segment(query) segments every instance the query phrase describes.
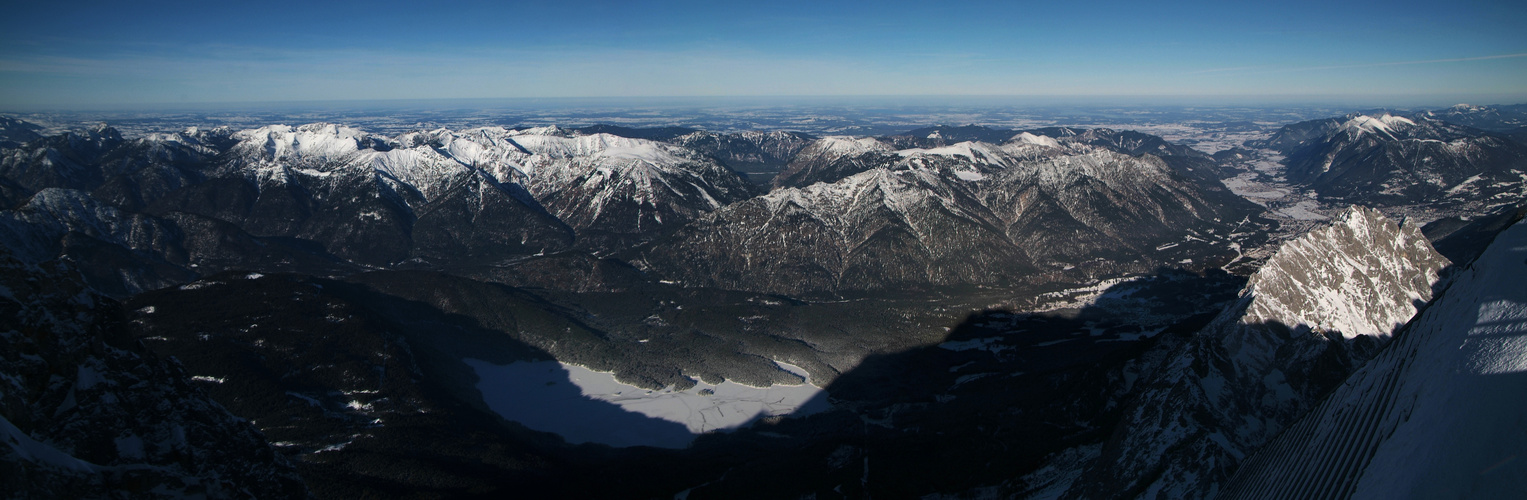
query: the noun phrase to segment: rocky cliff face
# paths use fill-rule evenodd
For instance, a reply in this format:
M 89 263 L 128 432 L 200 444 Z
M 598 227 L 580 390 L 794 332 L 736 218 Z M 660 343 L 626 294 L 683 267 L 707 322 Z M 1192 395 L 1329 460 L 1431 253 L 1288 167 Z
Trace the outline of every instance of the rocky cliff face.
M 186 372 L 178 362 L 155 357 L 129 335 L 118 304 L 89 290 L 64 264 L 26 265 L 8 255 L 0 255 L 0 368 L 0 487 L 17 498 L 220 497 L 302 498 L 307 492 L 292 466 L 276 454 L 250 422 L 234 417 L 202 391 L 201 384 L 216 383 Z
M 1352 208 L 1324 226 L 1285 244 L 1249 281 L 1239 300 L 1196 336 L 1159 345 L 1156 365 L 1145 369 L 1134 401 L 1125 411 L 1124 420 L 1065 496 L 1072 498 L 1211 498 L 1245 457 L 1273 438 L 1387 342 L 1391 334 L 1431 298 L 1440 271 L 1449 264 L 1413 226 L 1400 227 L 1372 209 Z
M 1527 467 L 1517 458 L 1527 443 L 1521 431 L 1527 408 L 1520 396 L 1527 387 L 1527 288 L 1520 286 L 1527 266 L 1527 227 L 1519 223 L 1499 235 L 1479 258 L 1459 273 L 1439 298 L 1395 336 L 1395 340 L 1308 413 L 1240 467 L 1220 498 L 1510 498 L 1527 489 Z

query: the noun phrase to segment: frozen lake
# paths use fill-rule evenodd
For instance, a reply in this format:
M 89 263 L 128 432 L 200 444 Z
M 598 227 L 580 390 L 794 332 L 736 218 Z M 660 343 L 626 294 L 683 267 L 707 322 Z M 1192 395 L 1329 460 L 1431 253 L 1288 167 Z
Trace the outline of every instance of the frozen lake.
M 613 374 L 555 361 L 521 362 L 499 365 L 469 358 L 463 361 L 474 369 L 480 379 L 478 386 L 488 407 L 507 419 L 536 430 L 557 433 L 573 444 L 591 442 L 620 446 L 686 447 L 698 434 L 740 428 L 764 417 L 815 413 L 828 408 L 825 390 L 810 384 L 759 388 L 727 381 L 714 385 L 701 382 L 688 390 L 678 391 L 671 387 L 655 391 L 620 383 Z M 784 370 L 806 377 L 806 371 L 790 364 L 775 362 Z

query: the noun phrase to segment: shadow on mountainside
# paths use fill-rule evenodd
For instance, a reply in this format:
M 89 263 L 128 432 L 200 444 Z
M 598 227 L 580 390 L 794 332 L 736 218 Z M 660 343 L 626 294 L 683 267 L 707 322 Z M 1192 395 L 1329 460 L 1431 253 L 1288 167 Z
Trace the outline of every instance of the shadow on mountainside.
M 689 487 L 690 498 L 768 498 L 806 495 L 863 497 L 982 490 L 1019 494 L 1031 487 L 1018 481 L 1067 449 L 1096 457 L 1125 432 L 1124 416 L 1138 401 L 1145 366 L 1178 354 L 1188 341 L 1236 298 L 1246 279 L 1215 270 L 1201 274 L 1163 267 L 1152 274 L 1113 284 L 1082 307 L 1038 313 L 991 309 L 969 314 L 935 343 L 868 357 L 827 384 L 832 410 L 805 416 L 768 418 L 733 432 L 699 435 L 688 449 L 620 448 L 591 444 L 571 446 L 556 436 L 501 419 L 478 389 L 479 373 L 462 360 L 472 358 L 495 366 L 554 357 L 512 336 L 527 329 L 598 360 L 636 356 L 588 314 L 510 287 L 424 272 L 369 273 L 337 281 L 283 275 L 257 278 L 231 272 L 184 287 L 141 294 L 129 306 L 146 342 L 157 351 L 185 359 L 190 373 L 220 380 L 206 389 L 234 413 L 257 421 L 272 442 L 298 461 L 313 491 L 335 496 L 428 494 L 494 496 L 509 492 L 565 496 L 665 496 Z M 570 412 L 645 437 L 688 433 L 684 426 L 626 411 L 615 405 L 584 399 Z M 1368 353 L 1332 351 L 1289 381 L 1316 392 L 1340 382 L 1352 367 L 1344 362 Z M 684 374 L 685 366 L 662 366 L 689 357 L 664 358 L 639 364 L 631 375 L 650 384 Z M 565 375 L 537 388 L 575 401 L 583 396 Z M 716 304 L 674 292 L 664 297 L 701 310 Z M 721 314 L 732 321 L 775 306 L 760 305 Z M 1299 336 L 1309 328 L 1261 325 L 1281 336 Z M 751 340 L 697 333 L 721 346 Z M 613 300 L 593 293 L 579 300 Z
M 1527 438 L 1520 432 L 1522 415 L 1527 414 L 1527 405 L 1519 396 L 1527 386 L 1527 374 L 1521 368 L 1522 337 L 1527 321 L 1509 311 L 1527 302 L 1526 288 L 1502 285 L 1523 270 L 1521 247 L 1507 248 L 1483 262 L 1457 262 L 1458 281 L 1439 295 L 1362 368 L 1256 453 L 1248 457 L 1225 486 L 1222 498 L 1274 498 L 1293 495 L 1412 496 L 1423 498 L 1511 498 L 1527 487 L 1527 465 L 1519 459 Z M 1487 247 L 1497 233 L 1482 239 Z
M 1155 375 L 1140 382 L 1124 411 L 1129 415 L 1076 480 L 1065 498 L 1134 498 L 1153 488 L 1168 496 L 1202 496 L 1228 484 L 1247 456 L 1262 449 L 1302 417 L 1351 381 L 1347 378 L 1406 342 L 1412 325 L 1432 308 L 1457 284 L 1453 281 L 1510 222 L 1521 218 L 1518 208 L 1510 208 L 1456 227 L 1437 242 L 1437 247 L 1451 249 L 1454 262 L 1439 270 L 1439 279 L 1431 285 L 1431 301 L 1413 300 L 1416 312 L 1407 325 L 1394 325 L 1392 338 L 1358 335 L 1349 339 L 1341 332 L 1304 324 L 1287 325 L 1276 321 L 1249 324 L 1238 322 L 1248 302 L 1239 301 L 1202 333 L 1189 338 L 1164 340 L 1154 357 L 1166 356 Z
M 1521 220 L 1527 213 L 1527 202 L 1513 206 L 1506 206 L 1493 213 L 1467 220 L 1456 217 L 1447 217 L 1430 222 L 1420 229 L 1433 244 L 1437 251 L 1454 263 L 1454 267 L 1471 261 L 1478 257 L 1500 232 Z
M 938 344 L 869 358 L 827 386 L 835 408 L 823 414 L 767 422 L 730 435 L 701 437 L 692 453 L 736 459 L 726 474 L 692 490 L 689 498 L 777 498 L 814 494 L 831 498 L 900 497 L 939 492 L 959 492 L 1000 485 L 1043 465 L 1047 456 L 1073 447 L 1103 442 L 1113 430 L 1138 371 L 1138 359 L 1164 338 L 1190 336 L 1210 321 L 1244 284 L 1244 278 L 1215 271 L 1204 275 L 1162 268 L 1156 274 L 1109 287 L 1091 304 L 1076 310 L 1040 313 L 988 310 L 970 314 Z M 738 449 L 755 449 L 750 456 L 739 456 Z

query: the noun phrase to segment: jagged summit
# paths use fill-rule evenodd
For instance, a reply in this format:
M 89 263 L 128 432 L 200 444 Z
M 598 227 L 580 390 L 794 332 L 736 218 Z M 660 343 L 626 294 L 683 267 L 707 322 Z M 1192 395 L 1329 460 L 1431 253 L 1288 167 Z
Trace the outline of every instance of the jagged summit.
M 1250 278 L 1239 298 L 1192 338 L 1166 341 L 1141 359 L 1155 360 L 1142 373 L 1139 393 L 1126 409 L 1116 436 L 1105 443 L 1099 457 L 1074 484 L 1064 498 L 1099 497 L 1110 491 L 1149 491 L 1175 498 L 1211 498 L 1243 458 L 1272 439 L 1378 350 L 1432 295 L 1442 269 L 1449 264 L 1414 227 L 1397 225 L 1375 210 L 1354 206 L 1321 227 L 1283 244 L 1272 258 Z
M 1416 227 L 1398 225 L 1373 209 L 1353 205 L 1335 217 L 1331 223 L 1285 244 L 1251 279 L 1246 289 L 1251 302 L 1240 320 L 1244 324 L 1279 323 L 1292 326 L 1299 325 L 1327 332 L 1338 332 L 1348 340 L 1360 335 L 1386 337 L 1415 314 L 1417 304 L 1430 300 L 1430 286 L 1439 279 L 1438 272 L 1451 263 L 1435 251 Z M 1340 254 L 1333 258 L 1333 250 Z
M 254 168 L 235 166 L 265 186 L 297 180 L 303 185 L 343 183 L 378 185 L 384 198 L 404 212 L 422 218 L 431 204 L 446 203 L 469 183 L 485 183 L 469 190 L 477 193 L 496 192 L 507 200 L 524 205 L 523 211 L 546 212 L 583 235 L 597 239 L 612 234 L 636 238 L 640 233 L 684 223 L 696 215 L 751 195 L 753 189 L 732 171 L 697 153 L 671 144 L 602 133 L 580 134 L 554 125 L 518 130 L 489 127 L 457 131 L 443 129 L 403 134 L 393 138 L 376 137 L 351 128 L 329 124 L 312 124 L 294 128 L 278 126 L 239 133 L 243 141 L 234 151 L 254 155 Z M 595 245 L 620 247 L 626 237 L 622 236 Z
M 1395 342 L 1337 387 L 1325 400 L 1240 467 L 1220 498 L 1512 498 L 1527 489 L 1527 467 L 1518 458 L 1527 440 L 1520 431 L 1527 408 L 1520 396 L 1527 387 L 1527 340 L 1527 288 L 1521 287 L 1527 254 L 1527 225 L 1518 223 L 1500 234 L 1478 259 L 1459 273 L 1440 298 L 1397 334 Z

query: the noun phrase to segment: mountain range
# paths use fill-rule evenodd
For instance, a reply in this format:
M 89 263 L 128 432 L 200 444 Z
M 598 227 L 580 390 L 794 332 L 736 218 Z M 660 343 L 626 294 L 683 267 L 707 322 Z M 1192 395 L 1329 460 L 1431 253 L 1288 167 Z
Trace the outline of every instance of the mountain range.
M 1507 496 L 1521 485 L 1509 430 L 1527 412 L 1510 398 L 1520 353 L 1510 336 L 1524 306 L 1505 284 L 1521 265 L 1514 243 L 1527 200 L 1517 107 L 1458 107 L 1405 115 L 1370 112 L 1263 129 L 1258 124 L 1213 129 L 1254 139 L 1212 154 L 1159 136 L 1116 128 L 933 126 L 877 137 L 615 126 L 429 129 L 382 135 L 335 123 L 199 128 L 129 137 L 105 124 L 44 137 L 41 127 L 6 117 L 0 149 L 0 374 L 1 486 L 33 496 L 477 497 L 484 496 L 746 498 L 754 497 L 1185 498 L 1292 496 Z M 574 405 L 576 415 L 542 415 L 620 432 L 661 435 L 682 449 L 583 442 L 505 410 L 504 402 L 533 400 L 500 374 L 528 366 L 551 367 L 532 389 Z M 759 413 L 738 427 L 684 424 L 744 407 L 722 384 L 768 390 L 810 384 L 821 390 L 810 411 Z M 1267 208 L 1269 193 L 1312 200 L 1303 219 Z M 1405 450 L 1428 450 L 1423 468 Z
M 1288 125 L 1260 144 L 1280 151 L 1287 157 L 1287 179 L 1313 191 L 1333 203 L 1356 203 L 1385 206 L 1439 204 L 1480 211 L 1520 201 L 1523 188 L 1523 173 L 1527 173 L 1527 146 L 1503 136 L 1447 122 L 1425 115 L 1414 118 L 1385 114 L 1377 116 L 1357 115 Z

